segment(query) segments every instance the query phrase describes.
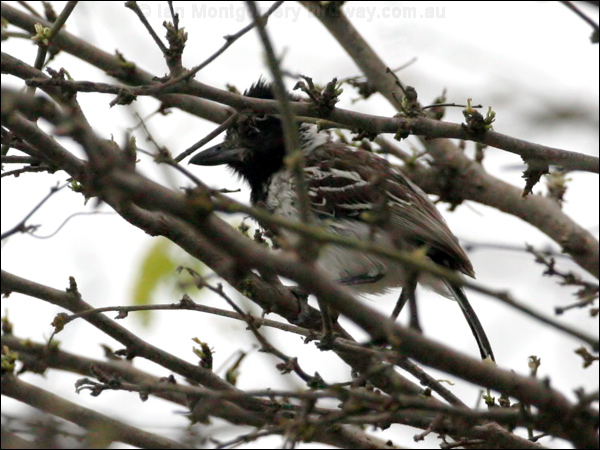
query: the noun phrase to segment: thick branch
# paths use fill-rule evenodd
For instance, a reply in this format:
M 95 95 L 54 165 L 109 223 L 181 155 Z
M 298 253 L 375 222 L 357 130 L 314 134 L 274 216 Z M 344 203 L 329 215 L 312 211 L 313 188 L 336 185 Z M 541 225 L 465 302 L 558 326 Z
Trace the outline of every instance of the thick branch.
M 552 223 L 559 225 L 548 230 L 548 222 L 537 220 L 533 224 L 561 245 L 572 255 L 574 260 L 588 271 L 598 277 L 598 245 L 590 234 L 577 225 L 561 211 L 551 207 L 547 208 L 547 203 L 539 201 L 527 203 L 528 214 L 523 214 L 523 200 L 498 204 L 500 195 L 491 195 L 486 197 L 487 204 L 524 219 L 544 217 L 554 214 Z M 341 110 L 334 110 L 330 118 L 344 124 L 378 132 L 395 132 L 399 126 L 408 127 L 413 133 L 438 137 L 452 137 L 464 139 L 466 132 L 460 125 L 443 123 L 424 118 L 410 119 L 394 119 L 368 116 Z M 493 132 L 488 132 L 481 136 L 472 139 L 492 145 L 499 145 L 504 142 L 503 146 L 529 159 L 540 159 L 546 162 L 598 172 L 598 158 L 546 147 L 539 147 Z M 392 99 L 393 85 L 391 78 L 381 75 L 379 71 L 386 68 L 344 17 L 332 18 L 322 16 L 331 32 L 344 44 L 348 45 L 347 49 L 357 62 L 363 61 L 363 69 L 370 79 L 379 80 L 378 87 L 382 93 Z M 151 82 L 151 75 L 130 67 L 128 74 L 122 74 L 125 63 L 62 31 L 53 43 L 117 76 L 124 82 L 134 84 L 146 84 Z M 259 108 L 274 113 L 278 112 L 276 102 L 246 98 L 193 82 L 186 88 L 187 92 L 225 103 L 240 109 Z M 2 13 L 13 23 L 32 32 L 35 19 L 2 3 Z M 221 107 L 222 115 L 217 114 L 213 107 L 212 112 L 203 111 L 200 115 L 216 121 L 224 121 L 228 114 Z M 176 96 L 184 106 L 198 104 L 202 110 L 205 105 L 198 99 Z M 309 105 L 296 105 L 295 110 L 298 115 L 315 116 Z M 448 141 L 444 141 L 443 150 L 450 155 L 458 150 Z M 565 245 L 564 235 L 556 232 L 561 228 L 569 231 L 566 236 L 576 245 Z M 480 196 L 463 198 L 481 201 Z M 587 250 L 582 251 L 582 246 L 591 243 Z M 156 94 L 161 99 L 165 99 L 165 94 Z
M 24 382 L 12 375 L 3 375 L 1 386 L 2 394 L 67 420 L 78 425 L 92 433 L 104 430 L 103 440 L 112 441 L 120 441 L 141 448 L 191 449 L 193 448 L 181 442 L 176 442 L 158 435 L 147 432 L 71 402 L 47 391 Z
M 53 40 L 53 45 L 104 71 L 109 75 L 128 85 L 142 85 L 152 83 L 154 76 L 122 58 L 103 51 L 85 41 L 74 36 L 63 29 Z M 225 108 L 202 99 L 178 95 L 158 95 L 157 97 L 166 107 L 175 107 L 208 120 L 222 122 L 232 113 Z M 52 27 L 51 23 L 41 18 L 29 15 L 3 2 L 1 6 L 2 17 L 16 26 L 25 30 L 35 36 L 35 24 L 38 23 L 45 27 Z
M 600 252 L 598 242 L 591 234 L 561 211 L 552 201 L 537 197 L 532 202 L 532 198 L 520 199 L 514 196 L 515 189 L 489 175 L 485 176 L 488 188 L 483 196 L 479 190 L 483 169 L 471 172 L 458 171 L 461 180 L 459 198 L 478 201 L 522 218 L 538 228 L 558 243 L 581 266 L 597 278 L 600 274 L 599 259 Z M 340 44 L 382 95 L 395 107 L 397 107 L 398 90 L 393 78 L 385 75 L 387 66 L 340 11 L 336 14 L 328 14 L 325 8 L 314 2 L 301 2 L 306 8 L 318 12 L 317 17 Z M 498 147 L 503 140 L 509 145 L 504 146 L 528 160 L 541 160 L 551 164 L 558 164 L 557 160 L 552 160 L 560 155 L 553 149 L 547 148 L 540 152 L 539 147 L 493 132 L 485 132 L 479 142 Z M 432 155 L 442 163 L 459 159 L 463 168 L 467 165 L 463 153 L 451 142 L 445 139 L 438 139 L 433 141 L 423 140 L 425 146 L 432 149 Z M 568 154 L 560 152 L 569 160 L 585 160 L 588 170 L 598 173 L 599 164 L 597 158 L 584 155 Z M 436 125 L 434 121 L 430 124 L 438 129 L 453 126 L 441 122 Z M 425 127 L 430 125 L 429 119 L 416 119 Z M 432 136 L 435 137 L 454 137 L 464 139 L 456 128 L 457 136 Z M 469 177 L 469 173 L 477 176 Z M 510 195 L 503 196 L 508 191 Z M 494 188 L 500 188 L 497 192 Z
M 185 93 L 202 97 L 229 105 L 239 109 L 246 109 L 252 104 L 261 104 L 258 100 L 244 101 L 234 94 L 209 87 L 193 81 L 179 85 L 163 84 L 154 82 L 152 75 L 123 60 L 109 54 L 62 30 L 52 42 L 59 48 L 103 70 L 126 84 L 134 86 L 153 86 L 148 90 L 132 91 L 141 94 L 154 95 L 168 106 L 174 106 L 215 122 L 223 122 L 231 114 L 228 110 L 198 98 L 191 99 L 168 93 Z M 459 124 L 445 123 L 426 118 L 402 119 L 378 118 L 337 109 L 327 118 L 352 127 L 358 127 L 373 133 L 395 133 L 400 129 L 406 129 L 413 134 L 436 138 L 444 137 L 475 141 L 518 154 L 529 161 L 541 161 L 574 170 L 583 170 L 599 173 L 600 167 L 598 158 L 591 156 L 531 143 L 494 132 L 488 132 L 480 136 L 473 136 Z M 321 13 L 319 17 L 385 97 L 395 106 L 400 97 L 393 78 L 386 74 L 387 67 L 364 41 L 342 14 L 333 18 Z M 45 26 L 52 25 L 2 3 L 2 15 L 11 23 L 34 34 L 34 24 L 40 22 Z M 302 108 L 295 109 L 295 113 L 302 116 L 317 117 L 316 113 L 306 104 L 306 110 Z M 278 113 L 276 102 L 271 101 L 271 108 L 263 111 Z

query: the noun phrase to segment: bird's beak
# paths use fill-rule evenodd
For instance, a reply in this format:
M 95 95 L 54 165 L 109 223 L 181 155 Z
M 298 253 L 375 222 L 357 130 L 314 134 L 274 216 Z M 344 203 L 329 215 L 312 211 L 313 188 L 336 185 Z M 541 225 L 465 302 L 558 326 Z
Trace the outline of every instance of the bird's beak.
M 232 164 L 241 163 L 245 149 L 243 148 L 227 148 L 225 144 L 221 143 L 202 151 L 191 158 L 189 164 L 208 166 L 212 166 L 226 164 Z

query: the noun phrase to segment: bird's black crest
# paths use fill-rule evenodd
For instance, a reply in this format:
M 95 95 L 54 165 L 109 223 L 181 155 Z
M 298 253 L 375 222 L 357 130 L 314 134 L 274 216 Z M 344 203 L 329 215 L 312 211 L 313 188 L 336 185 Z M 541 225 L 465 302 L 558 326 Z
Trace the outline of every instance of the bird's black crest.
M 261 99 L 272 100 L 276 99 L 273 93 L 273 84 L 265 79 L 261 77 L 260 79 L 244 92 L 244 96 Z M 287 92 L 288 98 L 292 101 L 299 101 L 303 100 L 300 97 L 289 92 Z
M 244 96 L 255 98 L 266 99 L 274 99 L 272 88 L 272 83 L 268 82 L 268 81 L 261 77 L 260 79 L 244 92 Z

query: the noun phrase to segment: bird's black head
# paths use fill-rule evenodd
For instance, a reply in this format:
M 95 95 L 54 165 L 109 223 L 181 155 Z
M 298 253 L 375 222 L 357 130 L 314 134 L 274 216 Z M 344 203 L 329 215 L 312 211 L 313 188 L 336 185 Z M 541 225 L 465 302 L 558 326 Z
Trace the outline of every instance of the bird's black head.
M 242 114 L 239 119 L 228 129 L 224 142 L 201 152 L 191 158 L 190 163 L 193 164 L 209 166 L 226 164 L 250 184 L 252 192 L 251 199 L 255 204 L 260 198 L 266 185 L 273 174 L 282 168 L 285 151 L 284 136 L 280 120 L 276 117 L 264 114 Z M 261 79 L 244 92 L 244 96 L 263 99 L 274 99 L 271 84 Z M 290 100 L 299 101 L 299 97 L 289 94 Z

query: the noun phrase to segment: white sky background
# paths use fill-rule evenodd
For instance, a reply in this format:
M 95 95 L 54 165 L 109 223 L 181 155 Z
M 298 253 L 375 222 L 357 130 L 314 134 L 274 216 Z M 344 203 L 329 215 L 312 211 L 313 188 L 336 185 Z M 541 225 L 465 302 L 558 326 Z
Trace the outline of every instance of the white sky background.
M 447 88 L 449 102 L 464 103 L 467 98 L 497 111 L 495 130 L 518 138 L 597 156 L 599 140 L 591 130 L 598 127 L 598 46 L 589 44 L 590 27 L 559 3 L 453 2 L 349 2 L 354 24 L 389 67 L 397 67 L 416 57 L 418 61 L 398 74 L 402 80 L 416 88 L 425 105 Z M 116 215 L 76 216 L 52 238 L 41 240 L 24 235 L 12 236 L 2 247 L 2 269 L 57 288 L 66 288 L 69 276 L 75 276 L 84 299 L 97 307 L 130 304 L 133 281 L 152 239 Z M 551 376 L 551 384 L 572 398 L 574 388 L 597 389 L 598 366 L 585 370 L 573 351 L 580 343 L 532 321 L 489 298 L 468 293 L 488 333 L 500 365 L 526 375 L 528 355 L 541 357 L 540 377 Z M 268 29 L 287 71 L 311 76 L 317 83 L 360 74 L 356 66 L 315 18 L 296 3 L 287 3 L 269 22 Z M 162 77 L 167 71 L 163 57 L 134 14 L 119 3 L 80 2 L 67 24 L 67 30 L 110 53 L 117 49 L 143 69 Z M 219 367 L 245 343 L 243 350 L 253 349 L 243 323 L 183 311 L 155 313 L 151 326 L 143 329 L 133 313 L 121 323 L 152 343 L 193 362 L 192 336 L 208 342 L 215 350 L 215 367 Z M 533 263 L 531 255 L 506 250 L 482 249 L 469 253 L 481 284 L 510 291 L 518 299 L 550 316 L 554 307 L 572 303 L 571 290 L 558 287 L 553 279 L 541 278 L 543 268 Z M 58 392 L 74 401 L 155 431 L 174 430 L 186 424 L 186 419 L 169 412 L 178 408 L 155 399 L 143 404 L 133 394 L 108 392 L 97 398 L 74 394 L 74 376 L 50 372 L 43 381 L 39 375 L 28 374 L 23 378 Z M 439 205 L 454 232 L 464 242 L 558 248 L 545 235 L 516 218 L 468 201 L 452 214 Z M 200 64 L 223 44 L 222 36 L 241 30 L 249 21 L 243 2 L 206 4 L 204 17 L 199 3 L 180 3 L 180 20 L 189 35 L 183 63 L 188 67 Z M 199 81 L 223 88 L 227 82 L 243 90 L 268 71 L 254 30 L 235 43 L 228 51 L 196 76 Z M 470 331 L 457 305 L 428 292 L 421 292 L 421 312 L 426 334 L 475 357 L 479 355 Z M 81 93 L 78 97 L 98 135 L 123 142 L 127 127 L 133 126 L 132 109 L 145 117 L 159 106 L 155 100 L 141 99 L 130 108 L 108 106 L 113 96 Z M 65 174 L 61 172 L 53 175 L 27 175 L 2 180 L 2 232 L 26 215 Z M 146 122 L 154 138 L 176 155 L 210 132 L 216 125 L 173 109 L 169 116 L 154 116 Z M 13 295 L 2 303 L 15 325 L 15 335 L 43 341 L 53 332 L 49 324 L 58 310 L 31 298 Z M 346 381 L 350 374 L 332 353 L 320 353 L 297 338 L 264 329 L 287 354 L 299 356 L 302 367 L 309 372 L 317 371 L 329 382 Z M 564 210 L 583 226 L 598 234 L 598 175 L 573 172 Z M 239 387 L 247 388 L 303 386 L 293 375 L 279 375 L 273 357 L 253 352 L 242 365 Z M 65 189 L 45 204 L 29 223 L 42 225 L 37 234 L 50 235 L 67 217 L 78 212 L 95 210 L 93 202 L 85 206 L 81 197 Z M 90 357 L 103 358 L 99 343 L 120 346 L 82 321 L 70 324 L 59 336 L 63 349 Z M 488 148 L 484 165 L 490 172 L 522 188 L 518 156 Z M 338 106 L 376 115 L 393 115 L 396 111 L 380 96 L 352 104 L 359 95 L 347 86 Z M 98 70 L 63 53 L 49 65 L 56 70 L 64 66 L 75 80 L 114 81 Z M 174 188 L 191 185 L 188 181 L 140 156 L 139 171 Z M 241 184 L 222 168 L 192 166 L 192 170 L 213 187 L 237 188 Z M 160 23 L 169 19 L 166 2 L 139 3 L 161 38 L 165 35 Z M 597 335 L 597 321 L 589 317 L 587 310 L 574 310 L 559 319 Z M 36 49 L 32 43 L 10 40 L 2 49 L 33 65 Z M 380 434 L 400 445 L 415 446 L 412 436 L 420 431 L 394 426 Z M 474 404 L 478 391 L 459 380 L 453 388 L 467 404 Z M 368 304 L 390 313 L 397 294 Z M 221 300 L 191 292 L 194 300 L 225 308 Z M 3 399 L 3 413 L 21 411 L 20 404 Z M 417 18 L 383 17 L 401 14 L 406 7 L 416 7 Z M 164 304 L 178 301 L 180 297 L 167 292 L 153 301 Z M 448 111 L 445 121 L 462 122 L 461 108 Z M 251 447 L 279 446 L 278 437 L 247 445 Z M 168 375 L 137 359 L 135 364 L 160 376 Z M 438 18 L 421 18 L 427 7 L 437 8 Z M 417 445 L 422 449 L 439 444 L 432 438 Z M 152 149 L 138 130 L 138 146 Z M 560 259 L 562 269 L 578 269 L 575 265 Z M 248 193 L 245 189 L 234 197 L 247 202 Z M 596 20 L 598 11 L 580 4 Z M 65 2 L 56 2 L 57 13 Z M 546 192 L 540 184 L 534 192 Z M 13 81 L 3 75 L 3 84 Z M 561 444 L 541 441 L 550 446 Z

